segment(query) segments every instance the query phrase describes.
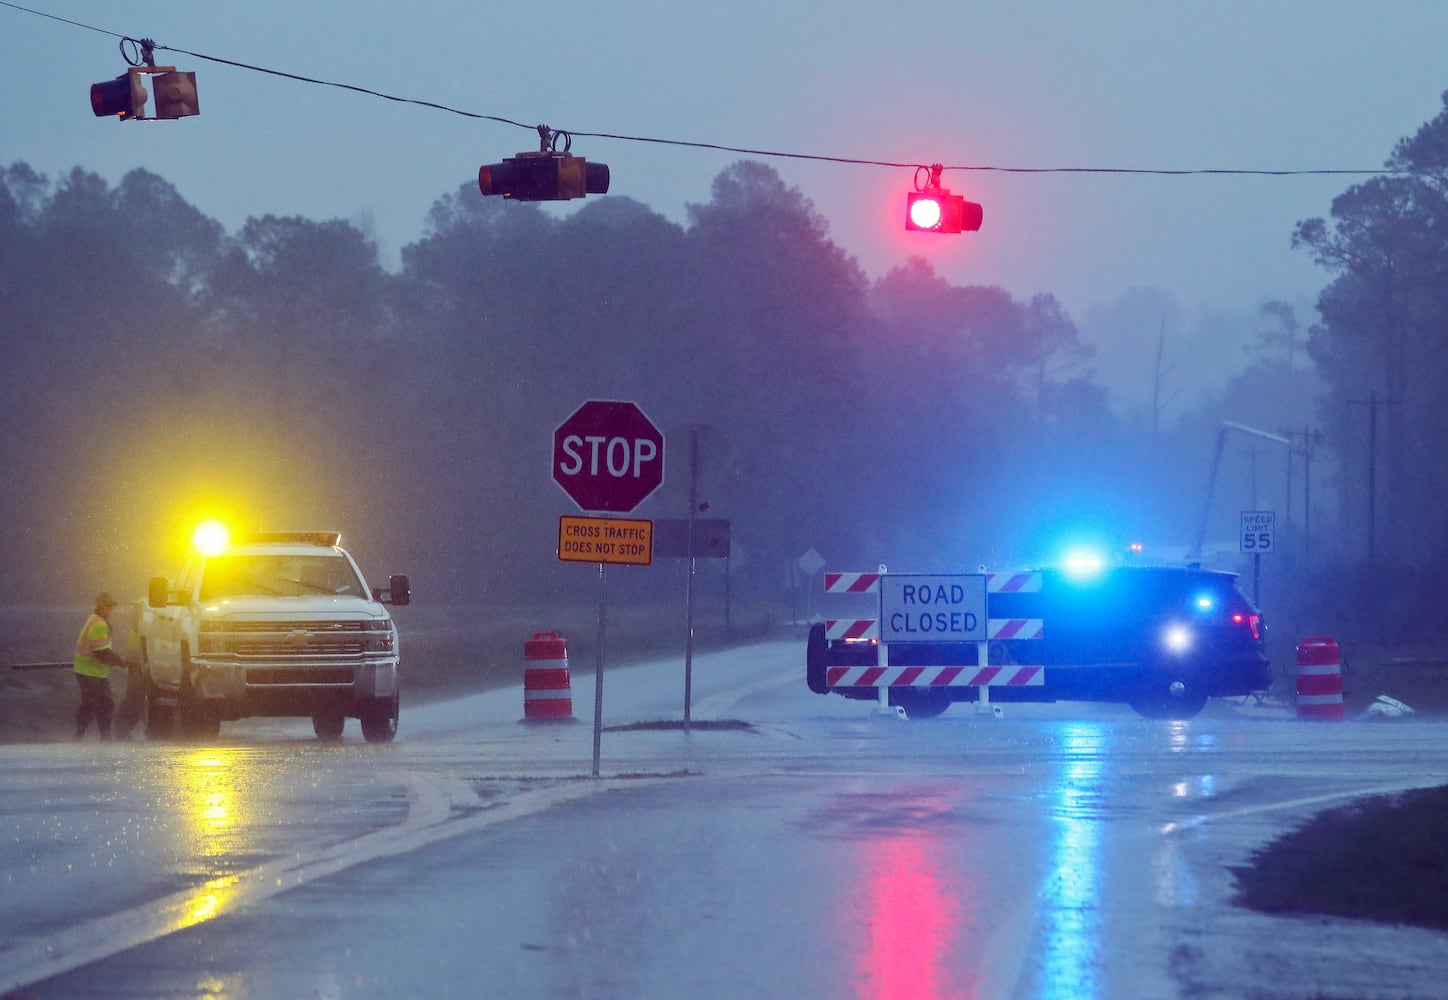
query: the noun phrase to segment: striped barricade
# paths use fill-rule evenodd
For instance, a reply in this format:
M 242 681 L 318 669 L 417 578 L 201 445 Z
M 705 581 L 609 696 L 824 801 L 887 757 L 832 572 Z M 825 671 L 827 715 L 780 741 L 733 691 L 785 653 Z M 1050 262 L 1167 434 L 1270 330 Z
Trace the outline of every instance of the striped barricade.
M 877 666 L 833 666 L 826 669 L 825 679 L 828 687 L 860 686 L 869 687 L 1039 686 L 1044 684 L 1044 667 L 1030 664 L 988 664 L 989 648 L 980 650 L 981 664 L 960 664 L 888 666 L 888 643 L 881 644 L 879 621 L 875 618 L 832 618 L 825 621 L 826 640 L 878 644 L 882 646 Z M 1032 618 L 987 618 L 987 648 L 992 642 L 1041 640 L 1044 636 L 1044 620 Z M 826 594 L 878 594 L 884 572 L 826 572 L 823 576 Z M 985 573 L 987 594 L 1038 593 L 1042 588 L 1042 577 L 1039 572 Z
M 1040 686 L 1044 684 L 1044 668 L 1040 666 L 1007 665 L 991 666 L 940 665 L 936 666 L 843 666 L 829 667 L 826 672 L 826 684 L 831 687 L 853 686 L 876 687 L 882 686 L 937 687 L 968 686 Z

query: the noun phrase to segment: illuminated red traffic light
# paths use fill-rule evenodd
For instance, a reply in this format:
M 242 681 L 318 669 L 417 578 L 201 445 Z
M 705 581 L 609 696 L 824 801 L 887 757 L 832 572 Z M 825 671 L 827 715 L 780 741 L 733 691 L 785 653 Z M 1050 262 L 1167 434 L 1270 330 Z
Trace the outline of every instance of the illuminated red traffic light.
M 907 228 L 918 230 L 936 230 L 940 226 L 943 216 L 941 201 L 937 196 L 917 193 L 909 195 L 907 199 Z
M 979 231 L 983 220 L 983 209 L 980 204 L 966 201 L 962 196 L 954 195 L 944 188 L 930 188 L 925 190 L 909 193 L 907 197 L 906 230 L 954 234 L 964 231 Z

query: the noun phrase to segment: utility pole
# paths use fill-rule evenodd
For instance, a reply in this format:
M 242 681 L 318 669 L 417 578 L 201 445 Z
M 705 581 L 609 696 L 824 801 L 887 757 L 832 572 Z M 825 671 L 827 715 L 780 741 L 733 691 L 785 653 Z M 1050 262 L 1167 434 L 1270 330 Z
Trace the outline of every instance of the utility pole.
M 1370 563 L 1375 562 L 1376 552 L 1375 530 L 1376 518 L 1377 413 L 1380 406 L 1398 405 L 1402 400 L 1390 399 L 1380 399 L 1374 389 L 1367 400 L 1349 400 L 1349 405 L 1364 405 L 1369 409 L 1368 516 L 1368 559 Z
M 1286 431 L 1282 432 L 1292 443 L 1292 453 L 1302 455 L 1304 463 L 1303 508 L 1303 558 L 1306 565 L 1311 564 L 1311 463 L 1314 450 L 1323 441 L 1321 432 L 1306 426 L 1301 432 Z M 1289 461 L 1288 492 L 1288 519 L 1291 523 L 1291 497 L 1292 489 L 1291 464 Z

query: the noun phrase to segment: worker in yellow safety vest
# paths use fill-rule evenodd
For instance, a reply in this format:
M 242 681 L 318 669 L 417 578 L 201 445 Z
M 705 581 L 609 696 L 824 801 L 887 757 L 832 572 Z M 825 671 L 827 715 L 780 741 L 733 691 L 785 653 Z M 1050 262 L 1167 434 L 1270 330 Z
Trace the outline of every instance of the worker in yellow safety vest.
M 114 705 L 109 684 L 109 670 L 110 666 L 127 667 L 127 661 L 113 651 L 109 617 L 117 602 L 109 593 L 103 592 L 96 597 L 94 610 L 88 617 L 77 639 L 74 658 L 74 669 L 80 692 L 80 704 L 76 712 L 75 739 L 83 739 L 91 721 L 95 719 L 101 740 L 111 740 L 111 727 Z

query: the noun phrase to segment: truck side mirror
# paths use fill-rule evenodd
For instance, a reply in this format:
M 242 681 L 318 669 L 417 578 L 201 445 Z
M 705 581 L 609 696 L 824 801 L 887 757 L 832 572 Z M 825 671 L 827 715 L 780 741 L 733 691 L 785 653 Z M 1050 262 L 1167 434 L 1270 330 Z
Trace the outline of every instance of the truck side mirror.
M 169 592 L 168 581 L 165 577 L 154 577 L 149 580 L 148 595 L 148 605 L 153 608 L 164 608 L 168 603 Z
M 389 577 L 389 588 L 373 588 L 373 598 L 381 603 L 397 606 L 404 606 L 410 604 L 410 585 L 408 575 L 394 574 Z

